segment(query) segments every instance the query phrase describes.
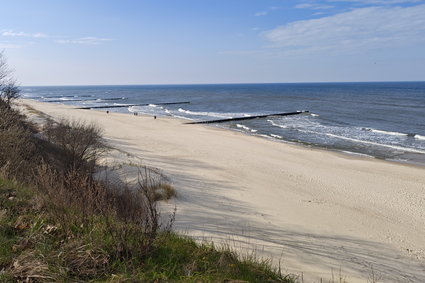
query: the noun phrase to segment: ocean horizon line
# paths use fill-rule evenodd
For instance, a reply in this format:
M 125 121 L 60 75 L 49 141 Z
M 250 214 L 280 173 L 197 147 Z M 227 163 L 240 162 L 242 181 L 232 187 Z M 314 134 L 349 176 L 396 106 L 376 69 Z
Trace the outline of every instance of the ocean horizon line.
M 378 84 L 383 83 L 389 84 L 387 83 L 425 83 L 425 81 L 419 81 L 413 80 L 411 81 L 407 80 L 402 81 L 339 81 L 321 81 L 313 82 L 315 81 L 307 82 L 260 82 L 240 83 L 236 82 L 228 83 L 175 83 L 153 84 L 68 84 L 34 85 L 21 85 L 18 87 L 113 87 L 136 86 L 194 86 L 217 86 L 224 85 L 222 86 L 241 85 L 287 85 L 310 84 L 360 84 L 374 83 Z

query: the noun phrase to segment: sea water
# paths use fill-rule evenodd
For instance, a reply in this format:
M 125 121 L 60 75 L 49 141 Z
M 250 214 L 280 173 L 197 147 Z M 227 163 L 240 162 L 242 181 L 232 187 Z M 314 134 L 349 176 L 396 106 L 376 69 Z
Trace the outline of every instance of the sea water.
M 291 116 L 272 116 L 258 119 L 237 121 L 215 124 L 221 127 L 267 138 L 279 142 L 288 142 L 340 151 L 351 154 L 367 155 L 373 157 L 425 165 L 425 82 L 379 82 L 375 83 L 302 83 L 280 84 L 236 84 L 214 85 L 142 85 L 120 86 L 68 86 L 22 87 L 23 97 L 42 101 L 83 107 L 104 106 L 112 106 L 96 110 L 146 114 L 154 116 L 167 116 L 194 121 L 212 120 L 306 110 L 311 111 L 307 114 Z M 160 105 L 168 102 L 191 102 L 188 104 L 180 104 Z M 142 106 L 129 106 L 134 104 L 145 104 Z M 113 106 L 125 106 L 120 108 L 113 108 Z

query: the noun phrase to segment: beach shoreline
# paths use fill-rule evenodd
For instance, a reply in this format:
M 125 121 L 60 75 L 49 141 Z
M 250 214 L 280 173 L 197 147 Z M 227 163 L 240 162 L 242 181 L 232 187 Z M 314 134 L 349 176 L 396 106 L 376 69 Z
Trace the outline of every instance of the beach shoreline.
M 238 133 L 246 136 L 250 136 L 267 140 L 272 142 L 281 143 L 291 146 L 299 147 L 309 149 L 323 151 L 336 154 L 342 157 L 358 159 L 374 159 L 387 162 L 416 167 L 421 168 L 425 168 L 425 162 L 423 163 L 413 160 L 405 160 L 381 158 L 368 154 L 360 153 L 358 152 L 321 146 L 314 144 L 310 144 L 303 142 L 299 142 L 282 139 L 277 139 L 267 135 L 263 135 L 245 131 L 237 128 L 231 128 L 219 125 L 196 123 L 196 120 L 189 120 L 185 117 L 173 116 L 159 116 L 142 113 L 137 113 L 137 116 L 144 117 L 149 119 L 159 117 L 162 119 L 169 119 L 178 121 L 182 124 L 196 124 L 200 126 L 219 129 L 225 131 L 237 132 Z M 44 103 L 63 106 L 75 110 L 94 111 L 104 113 L 114 113 L 126 115 L 134 115 L 134 112 L 118 112 L 110 111 L 106 108 L 102 109 L 83 109 L 79 107 L 69 105 L 46 102 L 41 102 Z M 29 101 L 40 102 L 38 100 L 27 98 L 22 98 L 21 101 Z
M 347 151 L 372 156 L 378 159 L 393 160 L 397 162 L 425 165 L 425 129 L 420 120 L 421 114 L 415 105 L 421 101 L 415 94 L 424 92 L 425 84 L 365 84 L 352 85 L 348 83 L 340 85 L 330 84 L 321 85 L 309 84 L 294 85 L 282 84 L 234 85 L 228 86 L 224 85 L 210 86 L 206 85 L 162 86 L 104 86 L 86 87 L 82 86 L 54 87 L 24 87 L 22 96 L 44 102 L 57 102 L 76 107 L 100 107 L 106 111 L 172 117 L 198 123 L 224 119 L 232 119 L 226 123 L 213 125 L 271 139 L 274 141 L 294 143 L 328 150 Z M 256 119 L 252 117 L 284 112 L 290 113 L 304 109 L 311 112 L 301 115 L 273 116 Z M 398 103 L 397 90 L 405 92 L 403 104 Z
M 139 116 L 111 112 L 88 110 L 77 110 L 67 106 L 24 99 L 22 103 L 26 104 L 56 119 L 61 118 L 76 119 L 97 124 L 104 129 L 105 136 L 114 146 L 139 158 L 144 165 L 160 168 L 171 180 L 177 191 L 177 198 L 165 205 L 165 209 L 177 206 L 176 229 L 198 239 L 212 240 L 219 243 L 227 243 L 244 252 L 256 251 L 257 255 L 272 259 L 275 264 L 280 264 L 283 272 L 303 274 L 305 280 L 328 279 L 341 268 L 341 274 L 349 282 L 366 282 L 371 269 L 383 276 L 385 282 L 399 281 L 416 282 L 425 281 L 425 241 L 421 235 L 425 235 L 425 170 L 423 166 L 383 160 L 293 144 L 273 141 L 236 131 L 202 125 L 187 125 L 175 118 Z

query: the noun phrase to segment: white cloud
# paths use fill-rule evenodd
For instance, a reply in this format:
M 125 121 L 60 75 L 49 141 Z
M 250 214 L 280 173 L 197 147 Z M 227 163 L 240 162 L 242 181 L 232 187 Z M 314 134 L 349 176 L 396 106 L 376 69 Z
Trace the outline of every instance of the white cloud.
M 257 17 L 260 16 L 264 16 L 268 14 L 268 12 L 266 11 L 260 11 L 262 12 L 258 12 L 253 15 Z
M 56 39 L 59 37 L 53 36 L 49 36 L 43 33 L 32 33 L 20 32 L 16 32 L 12 30 L 0 30 L 0 35 L 6 37 L 12 37 L 17 38 L 21 37 L 26 38 L 35 38 L 33 39 L 48 38 L 54 40 L 54 42 L 62 44 L 79 44 L 94 45 L 101 44 L 105 42 L 113 40 L 109 38 L 89 37 L 84 37 L 73 39 Z M 4 44 L 1 46 L 10 46 L 7 48 L 12 48 L 12 46 L 16 46 L 18 45 Z M 30 42 L 29 44 L 34 44 L 34 42 Z
M 109 38 L 91 37 L 93 36 L 86 37 L 82 37 L 73 39 L 62 37 L 53 36 L 49 36 L 43 33 L 36 33 L 18 32 L 11 30 L 0 30 L 0 36 L 18 39 L 19 38 L 33 38 L 33 40 L 44 38 L 47 38 L 57 43 L 64 44 L 71 44 L 94 45 L 98 45 L 112 40 L 114 39 Z M 0 42 L 0 48 L 19 48 L 22 46 L 11 43 Z M 31 45 L 37 43 L 33 41 L 25 42 L 25 45 Z
M 108 38 L 88 37 L 81 37 L 83 38 L 71 39 L 65 39 L 55 40 L 56 43 L 65 44 L 77 44 L 92 45 L 96 45 L 101 44 L 105 42 L 113 40 L 113 39 Z
M 1 33 L 2 36 L 11 37 L 24 37 L 41 38 L 45 38 L 49 37 L 45 34 L 41 33 L 31 33 L 19 32 L 15 32 L 10 30 L 6 30 Z
M 272 7 L 268 7 L 266 10 L 255 13 L 254 16 L 258 17 L 259 16 L 264 16 L 268 15 L 270 11 L 275 11 L 280 9 L 280 7 L 276 6 L 270 6 Z
M 280 48 L 287 50 L 295 49 L 299 51 L 303 50 L 310 52 L 328 50 L 342 50 L 367 49 L 381 47 L 409 45 L 421 41 L 425 41 L 425 5 L 419 5 L 405 8 L 399 7 L 372 7 L 355 9 L 347 12 L 311 20 L 296 21 L 263 33 L 264 37 L 272 43 L 271 47 Z
M 320 10 L 331 9 L 335 7 L 331 5 L 327 5 L 312 3 L 302 3 L 304 4 L 299 4 L 295 6 L 295 8 L 302 9 L 307 9 Z

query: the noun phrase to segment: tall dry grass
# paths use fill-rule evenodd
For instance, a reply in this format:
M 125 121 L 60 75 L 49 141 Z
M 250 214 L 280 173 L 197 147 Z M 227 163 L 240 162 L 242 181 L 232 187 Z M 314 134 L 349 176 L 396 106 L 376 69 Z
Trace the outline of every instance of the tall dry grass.
M 89 260 L 97 258 L 103 261 L 107 258 L 114 260 L 123 260 L 133 257 L 143 258 L 148 255 L 161 228 L 160 217 L 157 205 L 158 195 L 158 188 L 162 186 L 156 179 L 149 176 L 148 171 L 140 171 L 139 181 L 137 187 L 119 186 L 93 179 L 97 160 L 109 149 L 101 136 L 102 130 L 94 125 L 73 121 L 49 122 L 39 134 L 28 125 L 24 117 L 10 107 L 4 107 L 0 113 L 0 167 L 5 176 L 31 185 L 37 194 L 37 205 L 55 224 L 55 230 L 68 243 L 63 246 L 67 253 L 73 252 L 68 248 L 76 245 L 82 247 L 91 246 L 90 252 L 85 248 L 80 248 L 86 252 L 75 253 L 75 257 L 80 254 L 98 254 Z M 72 264 L 77 271 L 85 266 L 98 266 L 98 264 L 88 264 L 82 257 L 80 263 L 77 259 Z M 171 229 L 171 222 L 163 226 Z M 105 254 L 96 252 L 104 250 Z
M 135 255 L 144 256 L 148 254 L 161 227 L 160 217 L 151 180 L 142 177 L 137 187 L 112 187 L 106 183 L 96 181 L 87 175 L 82 174 L 76 170 L 71 170 L 64 173 L 58 173 L 44 163 L 38 170 L 36 187 L 42 197 L 43 205 L 59 226 L 65 237 L 76 237 L 82 233 L 92 236 L 91 242 L 107 239 L 108 246 L 102 248 L 109 249 L 115 259 L 126 259 Z
M 41 154 L 38 141 L 33 138 L 34 130 L 27 122 L 26 124 L 24 117 L 17 111 L 9 107 L 9 105 L 2 100 L 0 100 L 0 172 L 6 177 L 22 181 L 30 181 L 32 168 L 40 164 L 41 158 Z

